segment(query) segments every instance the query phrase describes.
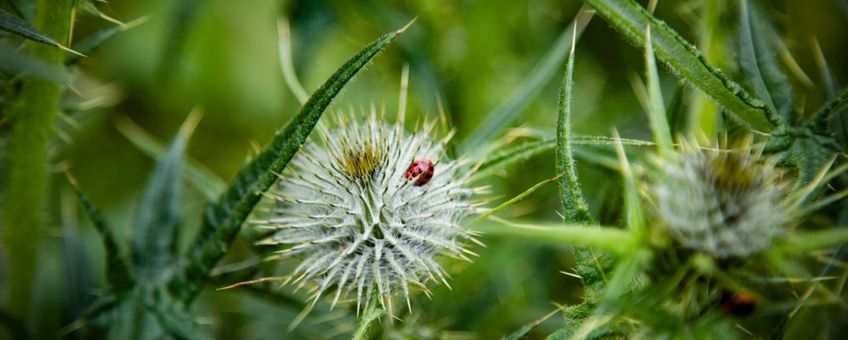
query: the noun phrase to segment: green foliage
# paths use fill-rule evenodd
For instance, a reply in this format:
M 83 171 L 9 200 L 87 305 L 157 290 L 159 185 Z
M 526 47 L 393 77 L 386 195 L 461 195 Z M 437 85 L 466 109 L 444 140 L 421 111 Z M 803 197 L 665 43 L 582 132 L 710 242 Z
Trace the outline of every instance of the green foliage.
M 646 27 L 651 26 L 651 39 L 656 57 L 671 69 L 699 88 L 727 109 L 731 117 L 737 118 L 738 122 L 749 126 L 754 130 L 766 132 L 771 131 L 779 119 L 770 109 L 739 86 L 718 70 L 706 63 L 696 48 L 687 42 L 677 33 L 663 22 L 653 16 L 645 9 L 632 0 L 583 0 L 591 6 L 632 44 L 644 47 L 643 33 Z

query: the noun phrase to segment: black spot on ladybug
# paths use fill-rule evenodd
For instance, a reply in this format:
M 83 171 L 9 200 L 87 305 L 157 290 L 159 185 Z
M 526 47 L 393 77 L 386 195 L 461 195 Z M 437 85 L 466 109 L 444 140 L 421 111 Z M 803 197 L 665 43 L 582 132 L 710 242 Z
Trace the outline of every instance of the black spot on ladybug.
M 422 186 L 428 183 L 432 178 L 434 174 L 434 165 L 432 161 L 428 159 L 419 159 L 413 161 L 410 165 L 404 176 L 407 180 L 411 180 L 415 179 L 414 186 Z

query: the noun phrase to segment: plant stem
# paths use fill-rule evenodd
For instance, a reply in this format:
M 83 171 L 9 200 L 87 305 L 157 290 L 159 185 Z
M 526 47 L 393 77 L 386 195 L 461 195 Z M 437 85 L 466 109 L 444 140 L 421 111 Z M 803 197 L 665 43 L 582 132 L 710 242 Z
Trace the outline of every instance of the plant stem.
M 8 113 L 13 123 L 8 145 L 9 186 L 5 199 L 6 207 L 5 212 L 6 222 L 2 232 L 8 259 L 8 284 L 5 290 L 7 310 L 25 322 L 29 319 L 29 310 L 31 306 L 33 279 L 37 262 L 37 246 L 46 225 L 45 212 L 49 182 L 47 148 L 59 110 L 58 105 L 61 87 L 58 83 L 33 76 L 24 76 L 22 87 L 15 101 L 10 105 Z M 72 0 L 38 0 L 34 26 L 48 36 L 61 43 L 65 43 L 68 38 L 71 21 Z M 51 65 L 62 66 L 66 53 L 58 48 L 35 42 L 28 42 L 28 50 L 31 57 Z

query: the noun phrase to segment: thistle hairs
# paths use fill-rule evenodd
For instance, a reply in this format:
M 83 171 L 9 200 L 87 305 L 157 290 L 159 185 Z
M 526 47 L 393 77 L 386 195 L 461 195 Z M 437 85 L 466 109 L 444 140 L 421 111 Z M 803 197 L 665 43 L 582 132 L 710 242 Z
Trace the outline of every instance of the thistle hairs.
M 769 249 L 774 238 L 782 235 L 788 222 L 792 218 L 791 211 L 787 211 L 785 184 L 781 182 L 782 171 L 775 167 L 774 161 L 761 156 L 761 151 L 752 148 L 749 142 L 739 148 L 729 149 L 703 149 L 684 143 L 682 150 L 668 159 L 657 159 L 653 183 L 649 188 L 656 207 L 656 215 L 680 245 L 686 248 L 707 253 L 716 258 L 746 257 Z
M 441 282 L 448 286 L 446 275 L 435 259 L 439 254 L 467 260 L 466 254 L 474 254 L 462 247 L 466 240 L 473 240 L 472 235 L 457 224 L 473 210 L 469 200 L 472 190 L 465 187 L 469 176 L 460 163 L 445 158 L 443 142 L 431 140 L 428 134 L 433 125 L 426 126 L 419 132 L 407 133 L 400 123 L 392 125 L 385 123 L 373 113 L 365 122 L 348 121 L 339 114 L 335 128 L 320 126 L 320 140 L 307 143 L 281 178 L 275 190 L 267 194 L 275 201 L 271 218 L 254 222 L 256 227 L 273 230 L 271 235 L 259 243 L 281 247 L 276 253 L 278 258 L 298 257 L 302 259 L 290 279 L 299 284 L 313 283 L 312 296 L 314 302 L 325 292 L 335 289 L 333 305 L 345 297 L 355 297 L 358 309 L 368 309 L 378 302 L 391 313 L 393 297 L 402 294 L 411 311 L 410 288 L 414 286 L 430 295 L 425 285 L 429 281 Z M 411 181 L 407 169 L 418 159 L 432 160 L 435 173 L 430 181 Z

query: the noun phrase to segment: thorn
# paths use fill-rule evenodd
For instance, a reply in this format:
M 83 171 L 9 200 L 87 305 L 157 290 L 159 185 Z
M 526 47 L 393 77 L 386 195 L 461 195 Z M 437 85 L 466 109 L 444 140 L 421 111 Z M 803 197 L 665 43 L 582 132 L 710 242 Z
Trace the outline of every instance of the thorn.
M 396 31 L 395 30 L 395 35 L 398 35 L 403 33 L 417 20 L 417 16 L 416 16 L 409 22 L 404 26 Z

